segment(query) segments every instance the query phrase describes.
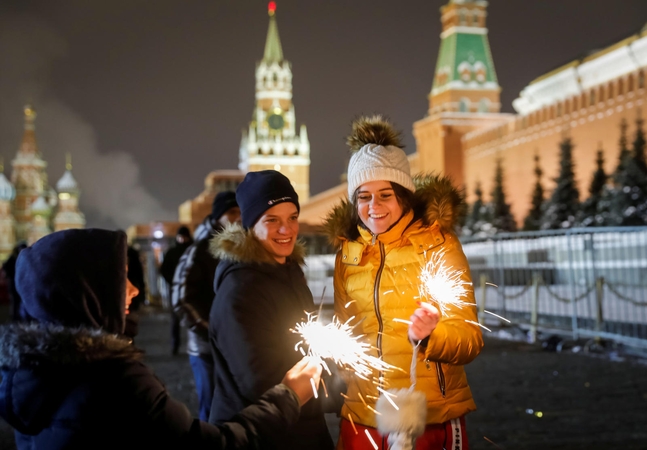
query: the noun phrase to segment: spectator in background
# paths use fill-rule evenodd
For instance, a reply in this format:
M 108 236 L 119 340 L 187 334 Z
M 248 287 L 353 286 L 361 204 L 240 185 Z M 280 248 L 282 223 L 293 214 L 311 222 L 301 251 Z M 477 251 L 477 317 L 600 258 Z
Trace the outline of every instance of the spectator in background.
M 17 244 L 13 249 L 11 254 L 2 265 L 2 271 L 4 271 L 8 285 L 8 292 L 10 304 L 10 317 L 12 321 L 18 321 L 25 320 L 26 318 L 23 311 L 21 299 L 15 287 L 15 268 L 17 259 L 19 254 L 23 249 L 27 248 L 27 244 L 23 241 Z
M 170 397 L 164 385 L 141 360 L 143 353 L 122 336 L 129 305 L 138 292 L 127 277 L 126 236 L 124 232 L 95 229 L 77 229 L 56 232 L 44 237 L 21 253 L 16 266 L 16 285 L 32 323 L 12 323 L 0 327 L 0 406 L 0 416 L 15 429 L 16 449 L 111 449 L 136 450 L 145 448 L 233 450 L 271 448 L 298 419 L 300 409 L 313 395 L 312 382 L 318 386 L 321 369 L 319 365 L 305 358 L 295 364 L 286 374 L 280 384 L 272 386 L 257 402 L 232 416 L 228 422 L 217 427 L 193 418 L 185 405 Z
M 166 283 L 166 296 L 170 302 L 172 291 L 172 286 L 175 270 L 185 250 L 194 242 L 189 228 L 185 226 L 181 226 L 178 230 L 175 237 L 175 244 L 168 249 L 164 255 L 162 263 L 159 270 L 162 277 Z M 180 326 L 180 318 L 171 307 L 171 334 L 172 354 L 177 355 L 181 343 Z
M 209 314 L 214 296 L 214 275 L 218 261 L 209 251 L 209 239 L 227 225 L 240 221 L 240 212 L 234 192 L 226 191 L 217 194 L 212 205 L 212 211 L 197 228 L 194 234 L 195 241 L 183 254 L 178 264 L 174 275 L 172 301 L 175 312 L 182 317 L 182 323 L 188 328 L 187 337 L 187 350 L 194 375 L 199 403 L 199 416 L 201 420 L 208 420 L 214 389 L 214 363 L 208 339 Z

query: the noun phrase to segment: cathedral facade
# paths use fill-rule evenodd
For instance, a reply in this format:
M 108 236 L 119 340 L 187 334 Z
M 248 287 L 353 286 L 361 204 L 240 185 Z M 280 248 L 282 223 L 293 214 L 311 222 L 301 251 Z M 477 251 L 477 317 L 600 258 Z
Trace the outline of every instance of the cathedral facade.
M 4 170 L 0 170 L 0 259 L 4 261 L 17 243 L 24 242 L 30 245 L 50 232 L 73 228 L 82 228 L 86 225 L 84 215 L 79 211 L 78 202 L 80 191 L 78 185 L 71 172 L 71 163 L 69 155 L 66 165 L 66 171 L 56 185 L 56 190 L 49 186 L 46 169 L 47 165 L 37 146 L 35 130 L 36 110 L 29 105 L 24 108 L 24 133 L 18 152 L 13 160 L 10 180 L 5 177 Z

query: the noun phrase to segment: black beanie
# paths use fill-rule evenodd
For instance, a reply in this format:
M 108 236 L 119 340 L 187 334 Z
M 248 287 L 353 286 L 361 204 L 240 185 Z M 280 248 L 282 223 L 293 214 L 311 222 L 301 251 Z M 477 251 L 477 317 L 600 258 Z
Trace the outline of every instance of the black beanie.
M 212 205 L 212 209 L 211 218 L 215 221 L 219 220 L 229 209 L 233 208 L 238 206 L 236 199 L 236 194 L 232 191 L 223 191 L 218 193 L 215 197 Z
M 236 198 L 240 207 L 241 211 L 242 224 L 244 228 L 251 228 L 262 215 L 270 208 L 280 203 L 290 202 L 296 205 L 298 212 L 300 208 L 297 194 L 288 178 L 279 172 L 272 170 L 265 170 L 247 173 L 243 181 L 238 187 L 236 191 Z

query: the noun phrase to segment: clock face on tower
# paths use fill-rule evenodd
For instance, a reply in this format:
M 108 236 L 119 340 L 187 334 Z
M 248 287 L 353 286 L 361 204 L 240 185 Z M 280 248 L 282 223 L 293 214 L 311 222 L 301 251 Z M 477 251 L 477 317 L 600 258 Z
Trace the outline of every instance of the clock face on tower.
M 284 119 L 282 115 L 274 113 L 269 116 L 267 120 L 268 124 L 269 127 L 274 130 L 279 130 L 283 128 L 284 126 Z

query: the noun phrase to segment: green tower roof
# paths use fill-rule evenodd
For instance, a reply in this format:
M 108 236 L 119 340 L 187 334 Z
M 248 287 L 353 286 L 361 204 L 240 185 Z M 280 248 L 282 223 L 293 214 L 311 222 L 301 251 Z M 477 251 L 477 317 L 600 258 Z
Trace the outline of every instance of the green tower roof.
M 433 84 L 432 92 L 440 89 L 453 82 L 461 82 L 472 88 L 488 88 L 498 84 L 498 83 L 486 33 L 475 33 L 455 32 L 448 35 L 442 39 L 436 66 L 436 74 Z

